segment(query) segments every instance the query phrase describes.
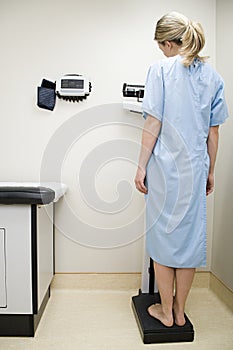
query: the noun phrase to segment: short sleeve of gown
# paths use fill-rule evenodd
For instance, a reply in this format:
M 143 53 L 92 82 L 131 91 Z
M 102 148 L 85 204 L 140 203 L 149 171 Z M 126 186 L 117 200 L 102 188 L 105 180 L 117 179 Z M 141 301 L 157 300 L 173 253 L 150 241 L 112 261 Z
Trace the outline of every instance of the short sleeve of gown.
M 224 123 L 225 121 L 228 117 L 228 112 L 226 103 L 225 99 L 224 90 L 224 85 L 223 81 L 221 81 L 218 88 L 211 105 L 210 125 L 211 126 L 217 126 Z
M 148 115 L 152 115 L 151 116 L 156 118 L 161 121 L 162 121 L 163 112 L 164 98 L 164 86 L 163 82 L 162 69 L 160 65 L 156 64 L 155 65 L 151 66 L 148 72 L 145 85 L 145 89 L 143 101 L 142 105 L 143 115 L 143 116 L 146 120 L 147 116 Z

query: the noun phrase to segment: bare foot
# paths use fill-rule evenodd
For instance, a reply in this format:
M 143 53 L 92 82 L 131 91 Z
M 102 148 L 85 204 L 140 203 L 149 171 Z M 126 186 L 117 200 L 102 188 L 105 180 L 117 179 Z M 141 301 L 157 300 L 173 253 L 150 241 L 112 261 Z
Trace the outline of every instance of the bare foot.
M 169 327 L 173 326 L 173 322 L 174 324 L 172 313 L 171 315 L 167 315 L 163 312 L 161 304 L 153 304 L 148 308 L 148 312 L 150 315 L 151 316 L 157 319 L 166 326 Z
M 186 322 L 184 315 L 184 312 L 178 310 L 178 308 L 176 306 L 174 302 L 173 308 L 175 319 L 175 324 L 179 326 L 184 326 Z

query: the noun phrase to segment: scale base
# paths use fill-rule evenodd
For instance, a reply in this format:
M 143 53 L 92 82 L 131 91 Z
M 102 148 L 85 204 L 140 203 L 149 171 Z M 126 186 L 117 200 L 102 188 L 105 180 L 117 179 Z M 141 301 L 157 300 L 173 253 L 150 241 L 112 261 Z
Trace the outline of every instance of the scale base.
M 141 335 L 144 344 L 158 343 L 181 342 L 192 342 L 194 339 L 194 331 L 192 323 L 185 314 L 186 324 L 183 326 L 178 326 L 174 324 L 172 327 L 167 327 L 163 325 L 160 321 L 152 317 L 148 314 L 147 309 L 150 305 L 156 303 L 160 303 L 160 298 L 158 293 L 153 295 L 141 293 L 139 295 L 132 297 L 132 305 L 135 316 Z

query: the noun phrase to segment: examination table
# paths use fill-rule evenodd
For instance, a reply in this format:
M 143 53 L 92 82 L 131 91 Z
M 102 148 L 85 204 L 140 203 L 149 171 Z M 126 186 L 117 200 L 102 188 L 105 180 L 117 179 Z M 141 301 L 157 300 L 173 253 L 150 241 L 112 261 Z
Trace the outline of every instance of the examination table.
M 39 183 L 29 182 L 25 183 L 13 182 L 0 182 L 0 336 L 34 336 L 38 325 L 50 295 L 50 286 L 54 273 L 54 203 L 58 201 L 66 192 L 66 185 L 52 182 L 44 183 Z

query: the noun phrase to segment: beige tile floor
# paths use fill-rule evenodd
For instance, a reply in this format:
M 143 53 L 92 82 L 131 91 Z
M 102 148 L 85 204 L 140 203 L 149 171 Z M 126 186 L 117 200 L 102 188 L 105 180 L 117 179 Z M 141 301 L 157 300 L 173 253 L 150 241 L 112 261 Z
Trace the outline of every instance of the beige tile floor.
M 109 350 L 170 349 L 225 350 L 233 350 L 233 314 L 217 297 L 210 289 L 196 287 L 192 288 L 187 304 L 187 313 L 195 328 L 195 340 L 191 343 L 154 344 L 143 345 L 131 307 L 131 296 L 136 295 L 138 290 L 139 277 L 135 275 L 105 275 L 100 277 L 89 275 L 56 275 L 52 287 L 51 296 L 34 338 L 16 338 L 4 337 L 0 338 L 0 350 L 77 350 Z

